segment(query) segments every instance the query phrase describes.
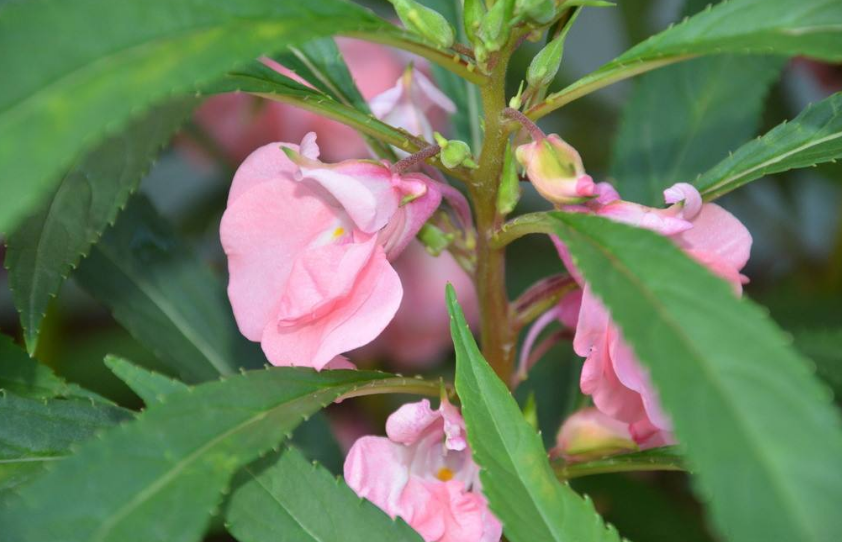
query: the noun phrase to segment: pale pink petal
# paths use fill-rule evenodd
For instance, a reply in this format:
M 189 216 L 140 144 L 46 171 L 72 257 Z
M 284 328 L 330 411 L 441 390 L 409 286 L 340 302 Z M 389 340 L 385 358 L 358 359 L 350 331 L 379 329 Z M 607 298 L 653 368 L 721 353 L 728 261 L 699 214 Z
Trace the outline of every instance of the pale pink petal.
M 379 335 L 393 317 L 399 306 L 402 294 L 400 281 L 395 271 L 389 264 L 381 248 L 377 247 L 368 264 L 361 273 L 351 292 L 336 304 L 328 314 L 312 322 L 291 326 L 279 326 L 272 320 L 266 325 L 261 340 L 263 349 L 272 364 L 287 366 L 309 366 L 320 369 L 337 355 L 368 343 Z
M 456 113 L 456 107 L 452 100 L 434 85 L 424 73 L 418 70 L 414 70 L 414 82 L 418 85 L 417 89 L 419 100 L 425 110 L 430 108 L 437 107 L 450 114 Z
M 441 425 L 442 416 L 440 411 L 431 409 L 429 400 L 425 399 L 418 402 L 404 404 L 388 417 L 386 424 L 387 435 L 392 441 L 407 445 L 412 445 L 430 430 L 434 424 Z
M 530 357 L 536 341 L 546 327 L 559 320 L 560 312 L 559 307 L 554 307 L 537 318 L 530 328 L 524 340 L 521 351 L 518 363 L 517 376 L 518 380 L 526 380 L 528 371 L 531 369 L 529 362 Z
M 347 357 L 340 355 L 335 357 L 324 366 L 324 369 L 333 370 L 353 370 L 357 368 L 353 363 L 349 361 Z
M 560 257 L 567 271 L 582 288 L 586 285 L 584 279 L 573 261 L 572 255 L 564 243 L 555 235 L 551 235 L 550 238 L 555 246 Z
M 629 430 L 634 440 L 642 450 L 651 448 L 677 444 L 674 436 L 669 430 L 662 430 L 652 424 L 648 418 L 645 417 L 640 420 L 630 425 Z
M 577 328 L 583 297 L 583 290 L 577 289 L 564 295 L 559 304 L 559 321 L 566 327 L 573 329 Z
M 396 210 L 388 224 L 380 233 L 380 239 L 388 258 L 392 261 L 399 256 L 410 242 L 416 237 L 417 233 L 439 206 L 442 197 L 437 183 L 421 174 L 407 174 L 403 178 L 423 183 L 426 188 L 424 194 L 402 205 Z
M 597 215 L 605 217 L 615 221 L 651 230 L 666 236 L 674 235 L 693 228 L 691 223 L 673 215 L 672 211 L 668 210 L 655 209 L 630 202 L 622 201 L 617 201 L 601 207 L 596 211 Z
M 458 409 L 451 404 L 446 397 L 443 398 L 439 409 L 444 422 L 445 446 L 448 450 L 459 451 L 464 451 L 467 447 L 467 441 L 465 435 L 465 423 Z
M 257 184 L 231 201 L 223 216 L 220 228 L 221 244 L 228 258 L 229 278 L 228 292 L 236 320 L 241 331 L 249 340 L 257 341 L 261 339 L 265 326 L 277 315 L 282 295 L 297 255 L 313 241 L 314 233 L 323 231 L 337 220 L 335 210 L 327 206 L 308 189 L 287 178 L 280 176 Z M 244 182 L 251 181 L 249 177 L 241 176 Z
M 558 433 L 556 440 L 556 446 L 551 453 L 555 455 L 560 455 L 570 460 L 577 456 L 579 461 L 625 450 L 630 452 L 636 449 L 627 423 L 612 418 L 595 408 L 589 407 L 578 411 L 565 420 Z
M 749 258 L 752 241 L 751 235 L 742 223 L 729 212 L 716 204 L 709 203 L 702 206 L 701 211 L 692 222 L 692 228 L 682 233 L 675 238 L 679 245 L 686 249 L 715 253 L 726 261 L 737 270 L 743 269 Z
M 695 218 L 702 208 L 702 198 L 699 192 L 694 186 L 687 183 L 677 183 L 663 191 L 666 204 L 675 204 L 683 201 L 682 217 L 687 220 L 691 220 Z
M 409 479 L 406 448 L 383 437 L 366 436 L 357 440 L 351 448 L 344 462 L 344 480 L 361 497 L 367 499 L 394 518 L 398 514 L 402 495 Z
M 228 198 L 228 205 L 232 204 L 240 196 L 256 186 L 265 182 L 281 179 L 293 180 L 298 168 L 282 151 L 280 147 L 286 147 L 298 152 L 299 146 L 292 144 L 278 142 L 264 145 L 250 154 L 237 170 L 231 185 Z
M 401 500 L 401 516 L 428 542 L 465 542 L 482 540 L 484 528 L 484 515 L 487 510 L 485 500 L 479 495 L 463 491 L 462 483 L 454 480 L 445 483 L 424 481 L 413 477 L 408 483 Z

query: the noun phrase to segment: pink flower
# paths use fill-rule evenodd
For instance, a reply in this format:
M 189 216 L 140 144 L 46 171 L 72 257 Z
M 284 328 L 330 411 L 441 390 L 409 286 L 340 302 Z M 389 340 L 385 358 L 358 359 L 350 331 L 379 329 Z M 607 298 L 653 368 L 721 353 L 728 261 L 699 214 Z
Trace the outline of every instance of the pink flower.
M 300 146 L 278 143 L 266 145 L 247 158 L 234 177 L 220 230 L 222 245 L 228 257 L 230 278 L 228 292 L 239 328 L 248 339 L 260 342 L 269 361 L 276 365 L 310 366 L 319 370 L 331 364 L 342 363 L 341 354 L 371 341 L 384 329 L 396 312 L 403 294 L 399 278 L 389 262 L 411 240 L 442 199 L 434 181 L 418 173 L 395 175 L 384 163 L 362 160 L 325 164 L 317 160 L 319 152 L 314 134 L 308 134 Z
M 642 367 L 604 307 L 575 267 L 565 246 L 556 239 L 557 248 L 568 269 L 584 289 L 573 346 L 577 354 L 585 358 L 580 384 L 583 393 L 591 396 L 597 408 L 606 415 L 628 424 L 632 436 L 642 449 L 674 443 L 670 419 L 660 406 L 657 392 L 650 380 L 648 371 Z M 738 219 L 716 204 L 704 204 L 697 190 L 689 184 L 679 183 L 664 191 L 666 202 L 674 204 L 666 209 L 655 209 L 622 200 L 609 185 L 601 183 L 595 191 L 596 197 L 582 207 L 567 209 L 591 213 L 652 230 L 668 237 L 692 257 L 732 284 L 738 296 L 746 279 L 739 273 L 748 261 L 752 240 L 750 234 Z
M 563 456 L 568 462 L 583 461 L 623 452 L 635 451 L 637 447 L 632 438 L 627 424 L 610 417 L 597 409 L 590 407 L 578 411 L 565 420 L 557 436 L 557 445 L 551 454 Z
M 592 178 L 586 174 L 579 153 L 557 135 L 553 134 L 520 146 L 516 150 L 516 158 L 525 169 L 528 178 L 543 197 L 556 204 L 569 204 L 583 201 L 594 195 L 594 184 Z
M 490 511 L 481 490 L 477 466 L 473 461 L 465 436 L 464 421 L 456 408 L 444 399 L 438 410 L 432 410 L 427 399 L 404 405 L 388 418 L 386 426 L 387 437 L 367 436 L 359 439 L 352 447 L 346 459 L 344 469 L 345 480 L 356 493 L 372 502 L 392 517 L 401 517 L 428 542 L 498 542 L 502 534 L 502 526 Z
M 359 357 L 383 356 L 404 368 L 424 368 L 453 347 L 449 333 L 449 318 L 444 294 L 446 283 L 451 283 L 457 291 L 468 321 L 475 324 L 478 320 L 478 304 L 473 281 L 448 252 L 443 252 L 437 257 L 430 255 L 420 242 L 413 241 L 394 263 L 394 267 L 401 279 L 404 289 L 403 301 L 395 317 L 382 334 L 363 351 L 358 353 Z
M 373 114 L 379 119 L 391 125 L 405 130 L 411 134 L 421 137 L 429 142 L 433 142 L 433 130 L 430 120 L 430 115 L 438 109 L 450 114 L 454 113 L 456 109 L 452 101 L 444 94 L 421 72 L 410 65 L 398 80 L 395 86 L 376 96 L 369 103 Z

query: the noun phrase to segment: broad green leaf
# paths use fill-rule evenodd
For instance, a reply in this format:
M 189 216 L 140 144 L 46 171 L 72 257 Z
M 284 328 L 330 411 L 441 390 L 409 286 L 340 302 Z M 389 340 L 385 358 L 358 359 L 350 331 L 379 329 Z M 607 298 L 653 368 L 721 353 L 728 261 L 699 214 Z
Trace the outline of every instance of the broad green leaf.
M 452 286 L 448 285 L 447 294 L 452 333 L 456 354 L 456 387 L 460 398 L 468 437 L 475 460 L 480 467 L 484 495 L 488 498 L 491 509 L 503 524 L 506 537 L 513 542 L 555 541 L 564 542 L 575 540 L 594 542 L 621 540 L 614 527 L 606 526 L 587 497 L 583 498 L 556 480 L 539 435 L 529 426 L 515 400 L 482 356 L 457 301 Z
M 421 542 L 421 537 L 401 519 L 393 520 L 369 501 L 361 499 L 340 479 L 335 478 L 318 464 L 310 464 L 298 450 L 290 448 L 279 454 L 275 453 L 243 469 L 234 482 L 235 489 L 227 509 L 226 518 L 229 531 L 241 542 L 397 542 L 404 541 Z
M 69 454 L 72 446 L 91 438 L 99 431 L 132 417 L 129 412 L 115 406 L 95 402 L 87 398 L 62 398 L 44 399 L 24 397 L 13 393 L 0 391 L 0 495 L 11 489 L 18 488 L 45 469 L 47 465 Z
M 121 0 L 34 0 L 6 5 L 0 12 L 0 69 L 5 83 L 0 86 L 0 193 L 0 232 L 7 231 L 51 190 L 61 171 L 73 160 L 157 102 L 180 93 L 191 93 L 198 86 L 210 82 L 235 66 L 292 44 L 336 33 L 395 33 L 399 30 L 355 4 L 339 0 L 321 0 L 314 2 L 263 0 Z
M 191 542 L 199 540 L 230 479 L 236 471 L 279 444 L 305 418 L 342 396 L 391 391 L 436 393 L 437 385 L 378 373 L 355 371 L 324 371 L 320 373 L 308 369 L 280 368 L 249 372 L 171 394 L 139 415 L 135 421 L 88 443 L 21 491 L 19 497 L 0 510 L 0 521 L 5 539 L 21 542 L 147 542 L 154 540 Z
M 249 342 L 239 333 L 223 287 L 205 264 L 196 258 L 143 197 L 134 197 L 115 225 L 107 232 L 79 267 L 74 276 L 80 285 L 111 310 L 115 318 L 140 342 L 154 353 L 186 382 L 193 383 L 236 372 L 238 367 L 255 368 L 265 364 L 265 358 L 257 345 Z
M 802 353 L 810 358 L 815 364 L 817 374 L 834 390 L 836 401 L 842 401 L 842 329 L 797 329 L 793 332 L 796 346 Z
M 612 61 L 560 91 L 549 96 L 545 101 L 529 110 L 530 117 L 538 118 L 584 95 L 618 81 L 664 66 L 701 55 L 724 53 L 802 55 L 833 62 L 842 61 L 842 2 L 835 0 L 729 0 L 708 9 L 652 37 L 630 49 Z
M 78 163 L 63 177 L 56 191 L 37 213 L 26 218 L 8 238 L 5 265 L 9 270 L 9 281 L 16 307 L 20 313 L 28 350 L 31 354 L 35 352 L 40 325 L 50 299 L 55 296 L 70 272 L 86 254 L 123 207 L 156 157 L 158 152 L 192 110 L 194 99 L 181 99 L 155 109 L 119 134 L 107 140 Z
M 38 399 L 44 399 L 60 397 L 70 397 L 83 398 L 100 402 L 108 402 L 107 400 L 94 393 L 67 382 L 54 374 L 50 368 L 31 358 L 6 335 L 0 335 L 0 391 L 10 391 L 20 396 Z
M 597 296 L 601 298 L 639 359 L 649 368 L 665 409 L 671 415 L 679 442 L 684 446 L 691 469 L 697 474 L 697 488 L 720 532 L 731 542 L 766 540 L 829 542 L 842 538 L 842 519 L 837 504 L 842 501 L 842 470 L 838 469 L 842 450 L 842 428 L 827 391 L 812 375 L 808 363 L 792 349 L 787 338 L 758 307 L 748 300 L 738 300 L 730 286 L 681 252 L 671 241 L 657 234 L 598 217 L 576 214 L 552 213 L 553 231 L 568 245 L 574 261 Z
M 744 145 L 702 175 L 694 183 L 706 199 L 713 199 L 752 181 L 767 175 L 835 160 L 842 157 L 842 93 L 837 93 L 808 107 L 795 118 L 776 127 L 763 136 Z
M 723 157 L 756 134 L 767 92 L 778 76 L 783 65 L 783 59 L 772 57 L 720 55 L 714 57 L 702 58 L 667 67 L 644 76 L 637 83 L 630 99 L 626 105 L 613 153 L 612 174 L 624 198 L 649 205 L 663 204 L 663 190 L 678 182 L 690 182 Z
M 190 388 L 186 384 L 150 370 L 143 368 L 117 356 L 107 355 L 104 361 L 107 367 L 134 392 L 142 399 L 147 406 L 164 401 L 166 397 L 172 394 Z

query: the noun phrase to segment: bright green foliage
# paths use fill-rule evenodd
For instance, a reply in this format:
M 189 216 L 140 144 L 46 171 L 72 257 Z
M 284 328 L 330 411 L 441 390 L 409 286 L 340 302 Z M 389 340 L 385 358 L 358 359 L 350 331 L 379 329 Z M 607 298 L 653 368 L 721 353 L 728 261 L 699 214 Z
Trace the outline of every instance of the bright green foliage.
M 763 176 L 834 160 L 842 157 L 842 93 L 837 93 L 808 107 L 794 119 L 776 127 L 763 136 L 744 145 L 693 182 L 707 200 L 718 197 Z
M 88 252 L 109 224 L 113 223 L 117 215 L 148 170 L 161 148 L 192 110 L 195 99 L 181 99 L 157 108 L 122 132 L 107 140 L 75 166 L 63 177 L 57 190 L 39 211 L 22 222 L 7 240 L 8 251 L 5 261 L 16 306 L 19 310 L 29 353 L 35 353 L 40 325 L 51 297 L 55 296 L 70 272 Z
M 414 381 L 379 373 L 356 371 L 327 371 L 320 373 L 307 369 L 284 368 L 250 372 L 175 393 L 138 416 L 137 420 L 84 445 L 80 450 L 21 491 L 21 497 L 0 510 L 4 538 L 18 542 L 147 542 L 154 540 L 185 542 L 199 540 L 233 473 L 280 443 L 304 419 L 342 395 L 362 387 L 394 387 Z
M 136 365 L 120 357 L 110 355 L 105 358 L 104 362 L 114 374 L 142 399 L 147 406 L 162 402 L 169 395 L 190 388 L 186 384 Z
M 555 232 L 567 245 L 579 270 L 607 307 L 637 356 L 649 368 L 665 409 L 673 419 L 677 438 L 684 446 L 702 498 L 707 503 L 716 526 L 730 542 L 766 540 L 832 542 L 842 536 L 842 518 L 837 510 L 842 499 L 842 471 L 838 468 L 842 450 L 842 426 L 825 390 L 812 375 L 808 363 L 787 344 L 788 340 L 761 310 L 749 301 L 736 299 L 732 288 L 685 255 L 672 242 L 657 234 L 593 216 L 554 213 Z
M 774 57 L 720 55 L 681 63 L 647 74 L 638 81 L 631 97 L 625 107 L 622 123 L 614 146 L 612 176 L 617 179 L 618 188 L 625 199 L 651 205 L 663 205 L 663 190 L 678 182 L 691 182 L 700 174 L 756 134 L 767 92 L 779 74 L 784 60 Z
M 835 0 L 730 0 L 708 9 L 644 41 L 594 72 L 548 98 L 548 105 L 541 108 L 552 110 L 592 90 L 653 69 L 694 56 L 719 53 L 803 55 L 830 61 L 842 61 L 842 2 Z
M 122 214 L 115 227 L 108 231 L 80 266 L 74 276 L 82 286 L 111 310 L 117 320 L 140 342 L 154 353 L 186 382 L 193 383 L 211 379 L 223 374 L 232 374 L 241 366 L 248 368 L 261 367 L 266 361 L 257 345 L 249 342 L 239 333 L 222 285 L 203 262 L 199 261 L 171 230 L 163 217 L 159 216 L 145 198 L 135 197 Z
M 421 542 L 421 537 L 400 518 L 394 521 L 373 504 L 360 498 L 340 479 L 335 478 L 318 464 L 310 464 L 298 450 L 290 448 L 280 453 L 274 453 L 242 470 L 234 483 L 236 487 L 226 512 L 227 526 L 239 542 Z
M 237 65 L 297 42 L 341 32 L 400 32 L 354 3 L 332 0 L 313 2 L 281 2 L 274 0 L 121 0 L 37 0 L 10 4 L 0 11 L 0 72 L 9 84 L 0 85 L 0 169 L 0 232 L 7 231 L 51 190 L 60 172 L 81 154 L 154 104 L 177 93 L 187 93 L 220 76 Z
M 513 397 L 482 356 L 457 301 L 452 286 L 448 286 L 447 295 L 451 321 L 451 329 L 456 351 L 456 388 L 462 403 L 462 410 L 474 459 L 481 468 L 483 491 L 493 512 L 502 521 L 507 539 L 513 542 L 555 541 L 562 542 L 577 540 L 592 542 L 619 541 L 620 537 L 613 527 L 606 526 L 587 497 L 581 498 L 569 486 L 558 483 L 550 466 L 540 437 L 528 423 Z
M 394 7 L 399 18 L 406 28 L 440 47 L 449 48 L 454 42 L 454 31 L 446 19 L 439 13 L 414 0 L 388 0 Z

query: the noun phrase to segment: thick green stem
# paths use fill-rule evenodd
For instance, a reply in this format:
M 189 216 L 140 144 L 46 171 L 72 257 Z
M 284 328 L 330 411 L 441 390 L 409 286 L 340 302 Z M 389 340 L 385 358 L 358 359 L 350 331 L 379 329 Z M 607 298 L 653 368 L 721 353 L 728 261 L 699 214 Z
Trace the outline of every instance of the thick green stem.
M 501 111 L 506 107 L 505 86 L 505 75 L 511 49 L 507 48 L 500 52 L 500 58 L 489 77 L 488 83 L 479 89 L 485 114 L 485 139 L 471 190 L 475 205 L 478 237 L 476 282 L 481 312 L 481 341 L 483 354 L 491 366 L 504 382 L 508 382 L 514 367 L 516 338 L 510 321 L 511 317 L 505 285 L 505 253 L 503 249 L 491 247 L 491 238 L 502 222 L 502 218 L 496 209 L 497 193 L 508 137 Z

